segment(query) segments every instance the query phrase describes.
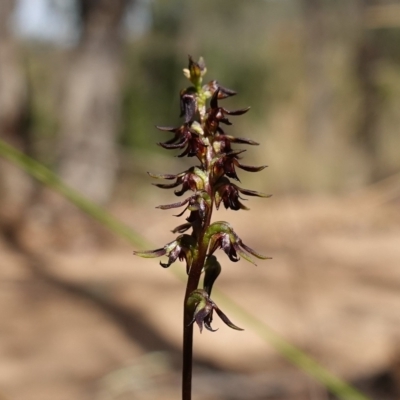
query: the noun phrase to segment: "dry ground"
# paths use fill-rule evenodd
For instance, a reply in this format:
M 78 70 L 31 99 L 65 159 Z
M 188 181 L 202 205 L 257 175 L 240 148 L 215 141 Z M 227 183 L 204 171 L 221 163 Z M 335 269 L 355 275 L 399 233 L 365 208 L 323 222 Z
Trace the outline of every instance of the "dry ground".
M 68 252 L 41 245 L 37 237 L 32 237 L 33 245 L 22 248 L 0 238 L 0 319 L 0 400 L 120 400 L 179 399 L 179 371 L 183 285 L 171 272 L 160 267 L 157 260 L 145 260 L 133 257 L 131 246 L 118 241 L 101 247 Z M 282 335 L 312 355 L 323 365 L 340 376 L 356 384 L 377 400 L 400 399 L 400 202 L 376 189 L 349 197 L 310 197 L 276 196 L 264 203 L 260 200 L 251 201 L 251 212 L 220 212 L 218 219 L 228 219 L 245 243 L 274 259 L 259 262 L 257 267 L 243 261 L 233 264 L 221 253 L 223 272 L 216 285 Z M 214 326 L 220 328 L 216 333 L 195 334 L 196 367 L 194 400 L 295 399 L 324 400 L 329 397 L 320 386 L 281 358 L 270 345 L 264 342 L 236 316 L 234 310 L 226 310 L 229 317 L 246 331 L 233 331 L 215 319 Z M 160 200 L 152 197 L 141 208 L 119 203 L 113 207 L 113 213 L 154 243 L 154 248 L 174 239 L 170 231 L 177 223 L 170 212 L 152 209 Z M 184 268 L 179 263 L 170 268 Z

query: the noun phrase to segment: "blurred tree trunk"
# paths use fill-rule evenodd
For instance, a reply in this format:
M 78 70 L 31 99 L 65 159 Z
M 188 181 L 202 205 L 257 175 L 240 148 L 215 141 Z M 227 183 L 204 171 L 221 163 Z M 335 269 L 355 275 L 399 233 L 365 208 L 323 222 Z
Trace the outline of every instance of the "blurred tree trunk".
M 317 151 L 327 152 L 334 141 L 334 131 L 332 113 L 332 106 L 333 90 L 329 75 L 330 50 L 329 41 L 332 27 L 330 26 L 328 18 L 329 14 L 326 0 L 302 0 L 304 17 L 305 35 L 305 60 L 307 91 L 307 127 L 309 142 Z
M 79 45 L 68 66 L 63 87 L 59 158 L 59 173 L 64 181 L 90 199 L 99 203 L 104 203 L 109 199 L 114 183 L 117 167 L 116 140 L 120 119 L 120 85 L 121 47 L 122 43 L 120 30 L 127 0 L 79 0 L 79 7 L 82 33 Z
M 365 18 L 361 18 L 364 24 L 361 28 L 361 34 L 357 45 L 356 54 L 356 76 L 358 80 L 360 95 L 360 107 L 358 123 L 355 137 L 357 146 L 363 151 L 367 165 L 368 177 L 371 182 L 381 177 L 381 164 L 379 158 L 379 140 L 377 130 L 378 120 L 381 109 L 381 97 L 376 78 L 376 68 L 377 62 L 380 58 L 379 44 L 374 39 L 374 32 L 366 27 L 364 22 Z M 366 15 L 367 8 L 371 1 L 365 0 L 358 1 L 359 15 L 363 17 Z
M 99 204 L 104 204 L 110 199 L 115 181 L 118 166 L 116 140 L 119 129 L 121 106 L 121 63 L 122 49 L 121 22 L 129 0 L 78 0 L 81 35 L 79 43 L 66 66 L 61 95 L 59 143 L 57 158 L 57 172 L 65 183 L 89 199 Z M 64 247 L 84 243 L 96 241 L 98 236 L 93 229 L 92 222 L 73 206 L 58 196 L 45 190 L 42 203 L 40 207 L 45 216 L 44 221 L 53 233 L 51 241 Z
M 15 0 L 1 0 L 0 5 L 0 134 L 1 138 L 22 151 L 27 152 L 30 146 L 27 124 L 28 109 L 27 80 L 19 58 L 20 54 L 16 41 L 11 32 L 11 19 L 15 4 Z M 29 177 L 19 169 L 4 160 L 0 159 L 0 222 L 3 227 L 9 228 L 18 222 L 22 215 L 22 211 L 26 206 L 32 192 L 32 183 Z

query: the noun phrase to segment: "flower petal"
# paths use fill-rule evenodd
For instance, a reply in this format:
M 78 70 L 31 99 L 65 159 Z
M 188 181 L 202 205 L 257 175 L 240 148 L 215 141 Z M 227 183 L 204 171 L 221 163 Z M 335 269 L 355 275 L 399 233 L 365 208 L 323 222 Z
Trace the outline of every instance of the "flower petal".
M 239 246 L 245 250 L 247 252 L 251 254 L 257 258 L 260 259 L 273 259 L 270 257 L 264 256 L 254 250 L 248 246 L 246 245 L 245 245 L 239 238 L 240 242 Z
M 156 126 L 156 128 L 162 131 L 174 132 L 179 130 L 179 128 L 173 127 L 168 127 Z
M 245 330 L 233 324 L 229 319 L 214 303 L 214 309 L 223 322 L 231 328 L 237 330 L 242 331 Z
M 264 193 L 251 190 L 247 189 L 244 189 L 236 186 L 239 191 L 244 194 L 250 196 L 254 196 L 258 197 L 267 198 L 271 197 L 273 195 L 264 194 Z
M 242 115 L 246 113 L 250 110 L 250 107 L 247 107 L 243 109 L 234 110 L 230 111 L 225 109 L 224 107 L 223 112 L 229 115 L 236 116 Z
M 164 210 L 173 208 L 177 208 L 182 206 L 188 203 L 191 198 L 191 197 L 188 198 L 180 202 L 174 203 L 167 205 L 162 205 L 155 207 Z
M 237 167 L 249 172 L 257 172 L 261 171 L 267 167 L 268 166 L 264 165 L 259 167 L 245 165 L 241 164 L 238 162 L 236 162 Z
M 181 225 L 180 225 L 175 228 L 170 232 L 174 233 L 183 233 L 192 227 L 192 224 L 190 223 L 186 223 Z
M 168 174 L 157 174 L 149 172 L 147 172 L 148 175 L 153 178 L 159 179 L 163 179 L 170 180 L 174 179 L 178 177 L 178 175 Z
M 181 142 L 175 144 L 171 144 L 166 142 L 162 143 L 158 143 L 156 144 L 164 148 L 170 150 L 168 149 L 173 149 L 182 148 L 186 145 L 187 141 L 187 139 L 186 139 Z
M 239 138 L 231 136 L 226 135 L 232 143 L 248 144 L 251 145 L 259 145 L 259 143 L 249 139 L 245 138 Z
M 164 248 L 159 248 L 159 249 L 143 251 L 134 251 L 133 254 L 144 258 L 154 258 L 162 256 L 166 254 L 166 249 Z
M 167 184 L 157 184 L 153 183 L 152 185 L 153 185 L 160 188 L 167 189 L 174 188 L 180 185 L 182 183 L 178 181 L 173 183 Z

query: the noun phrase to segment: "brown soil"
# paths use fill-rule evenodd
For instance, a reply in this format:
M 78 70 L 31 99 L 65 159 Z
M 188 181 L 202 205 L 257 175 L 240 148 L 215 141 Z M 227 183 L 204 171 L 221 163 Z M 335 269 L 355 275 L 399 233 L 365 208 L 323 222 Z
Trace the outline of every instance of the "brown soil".
M 31 237 L 33 245 L 21 245 L 3 236 L 0 240 L 0 297 L 0 400 L 120 400 L 179 399 L 179 374 L 183 285 L 171 272 L 160 267 L 157 260 L 144 260 L 132 256 L 132 246 L 114 241 L 100 248 L 82 249 L 67 252 L 40 245 L 40 237 Z M 276 196 L 266 202 L 252 200 L 250 213 L 219 212 L 218 219 L 228 219 L 245 243 L 274 259 L 259 262 L 257 267 L 243 261 L 233 264 L 221 253 L 223 272 L 217 283 L 217 287 L 290 341 L 306 351 L 331 371 L 357 385 L 373 399 L 400 399 L 400 204 L 374 191 L 344 198 Z M 215 318 L 216 333 L 195 334 L 196 370 L 194 384 L 194 400 L 287 399 L 328 399 L 327 394 L 317 383 L 282 359 L 270 345 L 262 340 L 228 308 L 227 313 L 234 323 L 246 329 L 242 332 L 232 331 Z M 151 199 L 140 208 L 120 203 L 113 207 L 113 213 L 153 242 L 155 248 L 174 239 L 170 231 L 177 224 L 171 213 L 151 209 L 159 200 Z M 183 269 L 178 263 L 170 269 Z

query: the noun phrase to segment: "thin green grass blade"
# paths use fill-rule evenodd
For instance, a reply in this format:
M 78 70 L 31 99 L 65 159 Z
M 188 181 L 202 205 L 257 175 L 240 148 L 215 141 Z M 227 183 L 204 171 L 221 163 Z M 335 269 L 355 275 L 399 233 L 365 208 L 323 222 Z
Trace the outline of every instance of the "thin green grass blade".
M 290 362 L 317 380 L 328 390 L 342 400 L 372 400 L 353 387 L 334 375 L 301 350 L 287 341 L 260 320 L 230 298 L 214 288 L 213 297 L 218 304 L 223 304 L 223 308 L 228 309 L 245 323 L 246 327 L 250 327 L 265 341 L 275 348 L 275 350 Z M 85 198 L 62 182 L 57 175 L 41 164 L 33 159 L 20 152 L 0 139 L 0 156 L 22 169 L 42 183 L 62 195 L 77 207 L 101 223 L 118 236 L 125 238 L 128 242 L 135 246 L 146 248 L 155 247 L 129 227 L 119 221 L 105 210 Z M 182 270 L 172 269 L 173 273 L 181 280 L 186 281 L 186 275 Z
M 144 240 L 139 233 L 135 232 L 131 228 L 124 224 L 107 212 L 101 207 L 90 201 L 85 198 L 76 191 L 64 184 L 56 174 L 40 163 L 24 154 L 0 139 L 0 156 L 22 169 L 32 176 L 40 182 L 57 192 L 67 199 L 77 207 L 90 216 L 101 223 L 117 235 L 126 239 L 135 246 L 142 247 L 146 247 L 150 244 Z

